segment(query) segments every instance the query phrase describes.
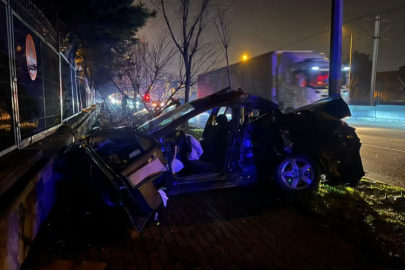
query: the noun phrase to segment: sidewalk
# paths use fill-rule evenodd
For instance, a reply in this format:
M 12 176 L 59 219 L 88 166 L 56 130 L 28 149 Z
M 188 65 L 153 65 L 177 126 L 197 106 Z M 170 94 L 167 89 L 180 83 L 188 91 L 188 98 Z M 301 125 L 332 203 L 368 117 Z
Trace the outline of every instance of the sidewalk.
M 321 270 L 326 269 L 388 269 L 384 267 L 379 267 L 354 246 L 340 238 L 326 226 L 313 218 L 306 216 L 293 207 L 284 205 L 278 198 L 270 198 L 255 188 L 217 190 L 173 196 L 169 200 L 168 207 L 162 210 L 158 221 L 151 220 L 141 234 L 135 231 L 129 223 L 125 214 L 120 211 L 110 211 L 100 210 L 101 215 L 85 209 L 79 213 L 73 209 L 60 206 L 56 208 L 34 244 L 22 269 L 38 269 L 60 259 L 70 260 L 79 263 L 83 261 L 108 263 L 105 269 L 289 269 Z

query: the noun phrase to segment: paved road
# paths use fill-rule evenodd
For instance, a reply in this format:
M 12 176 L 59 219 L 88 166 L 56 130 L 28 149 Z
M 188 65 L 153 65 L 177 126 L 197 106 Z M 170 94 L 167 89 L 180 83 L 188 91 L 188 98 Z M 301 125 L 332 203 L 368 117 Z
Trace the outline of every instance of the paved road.
M 365 250 L 363 242 L 339 234 L 327 228 L 323 222 L 301 208 L 286 205 L 277 194 L 270 194 L 257 188 L 210 190 L 209 191 L 171 196 L 166 207 L 161 209 L 158 222 L 152 219 L 141 233 L 136 232 L 121 209 L 89 208 L 90 203 L 80 203 L 67 207 L 61 204 L 54 208 L 37 238 L 22 269 L 40 269 L 56 260 L 64 259 L 80 265 L 83 261 L 107 263 L 105 270 L 140 269 L 171 269 L 175 270 L 198 269 L 221 269 L 319 270 L 328 269 L 335 270 L 346 269 L 366 270 L 389 269 L 383 262 L 374 261 L 381 255 L 380 251 L 369 249 Z
M 394 124 L 370 122 L 348 121 L 349 124 L 357 129 L 357 133 L 361 140 L 362 144 L 361 153 L 366 174 L 366 177 L 375 180 L 384 182 L 398 186 L 405 187 L 405 125 L 401 124 Z

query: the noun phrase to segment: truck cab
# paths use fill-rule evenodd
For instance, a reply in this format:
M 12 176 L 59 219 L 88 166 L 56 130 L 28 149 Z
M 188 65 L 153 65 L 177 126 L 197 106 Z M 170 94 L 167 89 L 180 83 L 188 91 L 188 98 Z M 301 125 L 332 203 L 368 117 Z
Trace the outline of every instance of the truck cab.
M 318 57 L 319 58 L 307 58 L 302 61 L 294 61 L 299 54 L 290 52 L 288 57 L 284 56 L 279 58 L 278 74 L 277 78 L 278 80 L 277 99 L 283 110 L 287 112 L 292 110 L 295 108 L 309 104 L 321 99 L 328 97 L 329 73 L 329 60 Z M 342 66 L 341 91 L 341 96 L 347 104 L 350 102 L 348 83 L 348 74 L 349 68 Z

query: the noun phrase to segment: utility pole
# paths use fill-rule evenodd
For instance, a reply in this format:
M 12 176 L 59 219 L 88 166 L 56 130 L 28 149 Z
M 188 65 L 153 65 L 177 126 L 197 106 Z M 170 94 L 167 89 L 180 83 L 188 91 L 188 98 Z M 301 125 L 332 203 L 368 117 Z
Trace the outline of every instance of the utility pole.
M 329 97 L 340 97 L 341 85 L 341 76 L 342 42 L 342 37 L 343 15 L 343 0 L 332 0 L 331 24 L 330 51 L 329 77 Z
M 352 56 L 353 40 L 353 35 L 351 32 L 350 39 L 350 47 L 349 64 L 348 81 L 348 85 L 347 83 L 349 90 L 349 94 L 350 92 L 351 80 L 351 76 L 352 60 Z
M 373 106 L 374 104 L 374 95 L 376 84 L 376 73 L 378 57 L 378 50 L 380 35 L 380 30 L 381 18 L 378 14 L 375 18 L 375 26 L 373 39 L 374 39 L 373 51 L 372 68 L 371 84 L 370 93 L 370 105 Z
M 380 15 L 377 15 L 374 19 L 364 18 L 361 19 L 361 20 L 366 28 L 374 39 L 373 52 L 371 81 L 370 92 L 370 105 L 373 106 L 374 104 L 374 95 L 376 88 L 376 74 L 378 63 L 378 55 L 379 43 L 380 39 L 387 40 L 387 41 L 391 41 L 393 40 L 381 38 L 389 29 L 392 26 L 393 22 L 384 20 L 381 20 L 381 19 Z M 375 25 L 374 34 L 371 31 L 364 22 L 364 20 L 374 20 Z M 381 22 L 389 23 L 388 27 L 384 30 L 382 34 L 380 34 L 380 30 Z

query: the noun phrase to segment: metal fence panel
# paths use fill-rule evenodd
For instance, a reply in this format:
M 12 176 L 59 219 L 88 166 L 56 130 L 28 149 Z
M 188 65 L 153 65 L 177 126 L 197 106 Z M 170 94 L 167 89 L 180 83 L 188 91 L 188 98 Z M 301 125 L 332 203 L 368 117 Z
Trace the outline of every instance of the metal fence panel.
M 48 45 L 41 41 L 42 53 L 42 61 L 43 77 L 44 87 L 45 109 L 45 123 L 47 129 L 61 124 L 60 90 L 59 71 L 59 55 L 51 49 Z
M 49 22 L 30 0 L 10 0 L 6 1 L 0 0 L 0 155 L 4 154 L 17 146 L 21 148 L 39 139 L 48 132 L 46 131 L 61 124 L 62 118 L 66 119 L 78 113 L 84 108 L 89 107 L 93 101 L 93 94 L 84 78 L 78 78 L 75 69 L 59 52 L 58 36 Z M 73 51 L 67 54 L 71 62 L 74 63 L 74 55 Z
M 74 112 L 75 114 L 79 112 L 80 111 L 80 107 L 78 91 L 77 81 L 76 76 L 76 72 L 75 70 L 71 70 L 71 75 L 73 86 L 73 98 Z
M 65 119 L 73 115 L 74 114 L 74 110 L 73 105 L 74 105 L 73 86 L 71 72 L 72 74 L 72 69 L 69 63 L 62 57 L 61 60 L 61 73 L 62 84 L 63 114 L 63 119 Z
M 13 115 L 12 100 L 10 80 L 10 66 L 9 66 L 7 33 L 6 16 L 6 7 L 4 3 L 0 2 L 0 152 L 14 145 L 15 145 L 15 140 L 13 122 Z
M 18 19 L 15 17 L 13 19 L 14 29 L 15 57 L 18 95 L 20 122 L 20 127 L 21 139 L 23 140 L 45 130 L 46 126 L 45 121 L 45 109 L 44 88 L 42 62 L 41 53 L 42 55 L 41 41 L 33 32 Z
M 25 139 L 57 125 L 61 123 L 60 95 L 59 72 L 59 55 L 37 36 L 34 32 L 21 22 L 18 18 L 13 17 L 14 31 L 15 53 L 15 59 L 17 78 L 17 85 L 19 108 L 21 140 Z
M 8 0 L 13 10 L 16 14 L 36 31 L 50 44 L 58 51 L 58 36 L 56 32 L 52 27 L 52 26 L 47 19 L 42 13 L 30 0 Z
M 86 104 L 86 91 L 85 87 L 86 87 L 85 81 L 83 78 L 79 77 L 77 77 L 77 86 L 79 102 L 79 110 L 81 110 L 87 107 Z

